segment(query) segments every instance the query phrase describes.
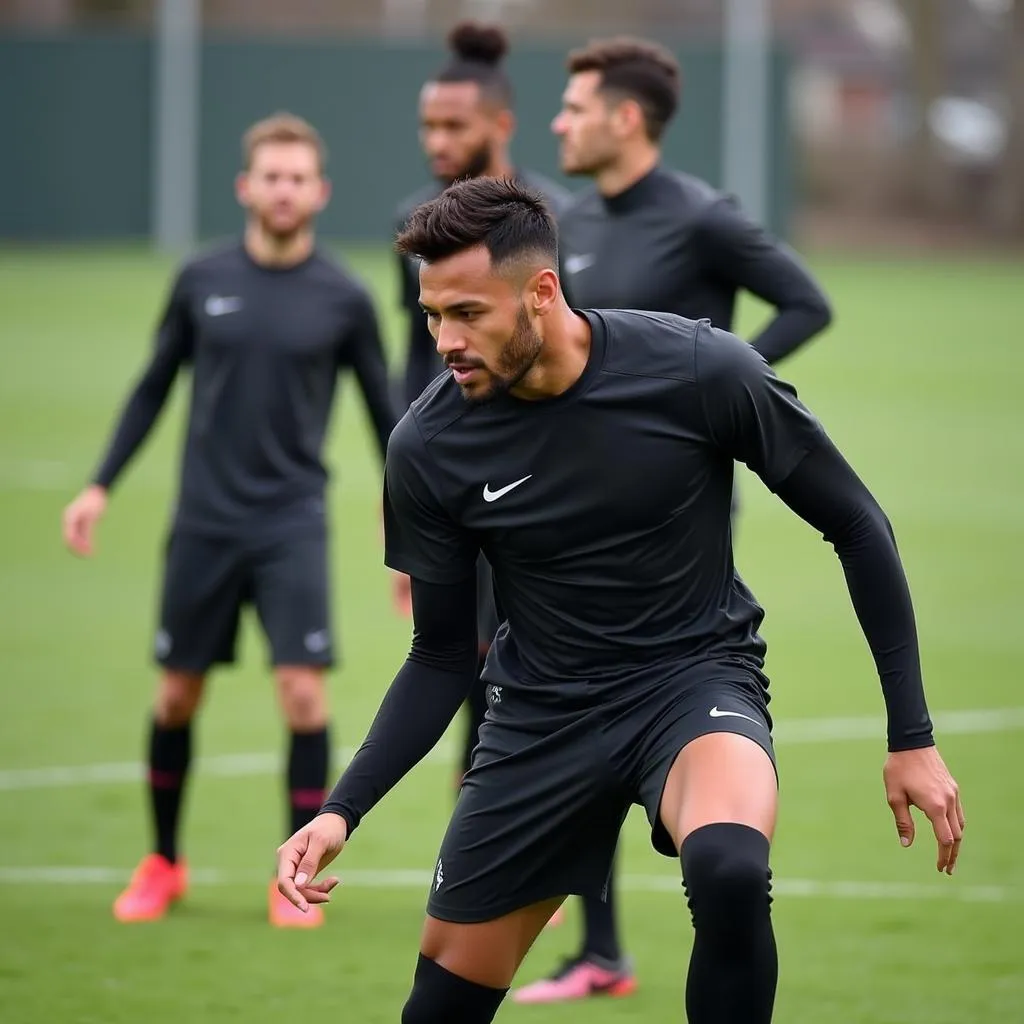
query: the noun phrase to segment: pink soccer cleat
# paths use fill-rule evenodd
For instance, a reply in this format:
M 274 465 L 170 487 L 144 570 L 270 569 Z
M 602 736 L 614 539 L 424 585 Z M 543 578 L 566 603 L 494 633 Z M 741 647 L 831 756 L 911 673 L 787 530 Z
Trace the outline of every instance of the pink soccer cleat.
M 608 961 L 594 957 L 581 957 L 566 962 L 552 977 L 529 984 L 513 993 L 513 1001 L 520 1004 L 541 1004 L 571 1001 L 599 995 L 614 997 L 625 997 L 635 992 L 637 988 L 636 977 L 628 960 Z
M 276 882 L 271 882 L 268 891 L 268 906 L 270 923 L 274 926 L 280 928 L 315 928 L 321 926 L 324 922 L 323 908 L 319 905 L 311 904 L 307 912 L 303 912 L 288 900 L 278 889 Z
M 163 917 L 172 904 L 179 900 L 186 892 L 188 883 L 187 867 L 183 861 L 172 863 L 160 854 L 154 853 L 143 858 L 134 872 L 128 885 L 114 903 L 113 912 L 116 919 L 124 923 L 154 921 Z

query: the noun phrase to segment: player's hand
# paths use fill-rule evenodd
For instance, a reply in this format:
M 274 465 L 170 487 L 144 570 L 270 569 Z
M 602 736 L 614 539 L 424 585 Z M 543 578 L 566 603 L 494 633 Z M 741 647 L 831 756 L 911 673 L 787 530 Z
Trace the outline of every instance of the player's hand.
M 299 909 L 306 913 L 310 904 L 329 903 L 329 894 L 339 881 L 335 876 L 314 882 L 315 876 L 341 852 L 347 838 L 347 824 L 341 816 L 333 813 L 321 813 L 278 848 L 277 886 L 280 892 Z
M 394 608 L 399 615 L 406 618 L 412 617 L 411 578 L 407 574 L 392 572 L 392 596 Z
M 908 848 L 914 840 L 915 827 L 909 807 L 917 806 L 931 821 L 938 845 L 937 870 L 952 875 L 956 864 L 965 826 L 965 819 L 958 788 L 935 747 L 890 753 L 885 764 L 883 775 L 888 803 L 893 812 L 901 844 Z
M 85 488 L 64 510 L 62 523 L 64 540 L 69 549 L 78 556 L 88 557 L 94 552 L 93 539 L 95 527 L 106 511 L 107 503 L 107 493 L 105 488 L 96 485 Z

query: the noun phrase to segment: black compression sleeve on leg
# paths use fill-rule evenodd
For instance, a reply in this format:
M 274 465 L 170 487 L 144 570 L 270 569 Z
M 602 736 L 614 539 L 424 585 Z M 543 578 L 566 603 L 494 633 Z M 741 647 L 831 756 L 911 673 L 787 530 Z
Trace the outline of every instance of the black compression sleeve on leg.
M 689 1024 L 767 1024 L 771 1021 L 778 974 L 777 954 L 770 914 L 769 842 L 763 834 L 748 826 L 731 823 L 715 823 L 695 830 L 683 842 L 681 856 L 683 875 L 695 932 L 686 989 L 686 1008 Z
M 413 988 L 402 1012 L 401 1024 L 490 1024 L 506 994 L 508 989 L 496 989 L 480 985 L 457 976 L 420 953 L 417 964 Z

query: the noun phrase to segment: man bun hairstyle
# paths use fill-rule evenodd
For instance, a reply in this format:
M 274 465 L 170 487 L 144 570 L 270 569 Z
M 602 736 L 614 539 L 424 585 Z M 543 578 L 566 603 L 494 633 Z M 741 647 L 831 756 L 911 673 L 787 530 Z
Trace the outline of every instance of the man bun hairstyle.
M 620 99 L 632 99 L 639 104 L 643 112 L 647 135 L 653 141 L 658 142 L 678 108 L 681 90 L 681 73 L 678 61 L 669 49 L 651 41 L 628 36 L 619 36 L 614 38 L 591 41 L 586 47 L 571 52 L 567 62 L 568 71 L 573 74 L 595 71 L 601 75 L 600 91 Z
M 490 25 L 472 21 L 463 21 L 456 25 L 448 34 L 448 45 L 455 57 L 466 62 L 474 62 L 497 67 L 509 50 L 509 40 L 504 30 L 499 25 Z
M 484 98 L 502 107 L 510 108 L 514 99 L 511 82 L 504 69 L 504 59 L 509 50 L 509 39 L 504 29 L 499 25 L 467 20 L 454 25 L 446 39 L 452 57 L 434 78 L 435 82 L 472 82 L 478 85 Z
M 412 214 L 396 241 L 396 248 L 399 253 L 433 263 L 482 245 L 488 250 L 492 265 L 499 272 L 527 258 L 542 259 L 557 268 L 558 253 L 556 225 L 542 195 L 508 179 L 481 177 L 459 181 L 447 188 L 440 196 L 419 206 Z

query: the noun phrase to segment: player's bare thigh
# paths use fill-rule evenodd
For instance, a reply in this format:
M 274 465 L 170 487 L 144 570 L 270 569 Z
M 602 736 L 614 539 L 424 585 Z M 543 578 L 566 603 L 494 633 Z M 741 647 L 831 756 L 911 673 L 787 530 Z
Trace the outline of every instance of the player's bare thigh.
M 509 987 L 520 965 L 537 937 L 565 897 L 557 897 L 515 911 L 491 921 L 467 924 L 444 921 L 430 916 L 426 920 L 421 941 L 421 953 L 458 977 L 490 988 L 503 989 Z
M 702 735 L 688 743 L 677 755 L 665 781 L 660 804 L 660 818 L 678 852 L 689 834 L 706 825 L 718 823 L 737 823 L 756 829 L 771 840 L 775 829 L 778 804 L 778 785 L 775 767 L 767 752 L 755 741 L 739 733 L 717 732 Z

